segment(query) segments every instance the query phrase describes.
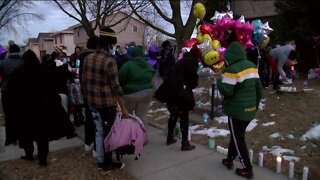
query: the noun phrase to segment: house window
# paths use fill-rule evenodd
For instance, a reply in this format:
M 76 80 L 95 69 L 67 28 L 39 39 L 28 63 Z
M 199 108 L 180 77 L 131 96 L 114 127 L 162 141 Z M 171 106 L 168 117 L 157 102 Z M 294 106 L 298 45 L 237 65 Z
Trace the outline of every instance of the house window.
M 62 34 L 58 35 L 60 36 L 60 43 L 62 43 Z
M 138 32 L 138 26 L 133 26 L 132 28 L 132 32 Z
M 77 30 L 77 37 L 81 36 L 80 35 L 80 32 L 78 28 Z

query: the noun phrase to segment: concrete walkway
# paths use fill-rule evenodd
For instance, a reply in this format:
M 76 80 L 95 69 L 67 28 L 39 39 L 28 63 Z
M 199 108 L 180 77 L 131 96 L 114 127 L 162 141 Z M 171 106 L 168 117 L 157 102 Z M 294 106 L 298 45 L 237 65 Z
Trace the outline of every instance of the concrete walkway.
M 149 126 L 149 142 L 144 148 L 139 160 L 134 160 L 133 155 L 125 156 L 122 161 L 126 163 L 125 169 L 131 174 L 141 180 L 210 180 L 214 179 L 219 180 L 243 180 L 244 178 L 237 176 L 234 171 L 228 170 L 221 164 L 221 161 L 224 157 L 213 150 L 208 149 L 206 146 L 196 144 L 196 150 L 184 152 L 180 151 L 180 143 L 177 143 L 170 146 L 165 146 L 165 140 L 166 136 L 162 130 Z M 77 133 L 79 137 L 67 140 L 68 139 L 63 139 L 56 141 L 50 143 L 50 151 L 53 151 L 70 147 L 83 146 L 83 125 L 81 128 L 77 128 Z M 268 169 L 254 166 L 254 179 L 261 180 L 282 180 L 289 179 L 288 177 L 282 174 L 277 174 Z M 24 152 L 16 146 L 3 147 L 2 145 L 0 156 L 0 161 L 19 158 Z M 0 127 L 0 142 L 4 143 L 4 127 Z M 237 161 L 235 163 L 235 167 L 241 167 Z

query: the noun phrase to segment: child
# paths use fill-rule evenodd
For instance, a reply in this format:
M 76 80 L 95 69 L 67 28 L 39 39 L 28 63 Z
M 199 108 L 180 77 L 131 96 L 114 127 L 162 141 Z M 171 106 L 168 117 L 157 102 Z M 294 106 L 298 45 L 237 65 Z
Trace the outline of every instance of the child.
M 74 125 L 78 127 L 82 124 L 84 124 L 84 117 L 82 112 L 83 100 L 83 96 L 81 92 L 81 88 L 80 83 L 78 71 L 74 71 L 73 74 L 74 78 L 70 81 L 69 86 L 70 105 L 74 107 L 73 109 Z

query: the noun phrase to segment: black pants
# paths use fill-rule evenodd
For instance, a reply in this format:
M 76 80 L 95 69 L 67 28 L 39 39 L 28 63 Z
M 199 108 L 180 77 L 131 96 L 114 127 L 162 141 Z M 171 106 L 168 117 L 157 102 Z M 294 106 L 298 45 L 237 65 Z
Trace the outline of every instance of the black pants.
M 84 126 L 85 140 L 85 144 L 87 145 L 91 145 L 93 142 L 95 146 L 95 127 L 92 116 L 92 113 L 87 104 L 84 105 L 85 109 L 85 119 Z
M 272 77 L 273 79 L 273 89 L 276 90 L 279 88 L 280 81 L 279 77 L 280 79 L 280 77 L 279 73 L 274 73 Z
M 14 109 L 10 107 L 10 103 L 7 92 L 3 91 L 2 90 L 1 95 L 2 107 L 4 115 L 5 123 L 6 132 L 6 136 L 5 145 L 8 145 L 12 143 L 16 143 L 17 138 L 15 134 L 17 134 L 11 131 L 15 129 L 14 127 L 13 129 L 14 124 L 13 119 Z
M 84 120 L 84 118 L 82 110 L 82 105 L 75 105 L 73 106 L 74 108 L 73 110 L 74 124 L 77 125 L 83 124 Z
M 47 158 L 49 150 L 49 141 L 47 140 L 36 140 L 38 151 L 38 158 L 40 163 L 42 163 L 46 164 L 47 162 Z M 24 140 L 21 142 L 19 142 L 20 146 L 24 149 L 26 157 L 33 157 L 34 148 L 32 140 Z
M 167 107 L 170 114 L 170 117 L 168 123 L 168 137 L 173 137 L 174 135 L 174 129 L 176 125 L 178 119 L 180 116 L 180 127 L 182 135 L 182 142 L 187 142 L 188 140 L 189 119 L 189 111 L 187 110 L 182 110 L 177 107 L 177 106 L 169 104 L 167 104 Z
M 244 121 L 237 119 L 229 117 L 228 118 L 228 123 L 230 131 L 230 140 L 228 150 L 228 156 L 227 156 L 229 160 L 234 160 L 238 155 L 240 162 L 244 168 L 252 169 L 252 167 L 249 156 L 247 146 L 245 140 L 245 133 L 246 129 L 250 122 L 251 121 Z

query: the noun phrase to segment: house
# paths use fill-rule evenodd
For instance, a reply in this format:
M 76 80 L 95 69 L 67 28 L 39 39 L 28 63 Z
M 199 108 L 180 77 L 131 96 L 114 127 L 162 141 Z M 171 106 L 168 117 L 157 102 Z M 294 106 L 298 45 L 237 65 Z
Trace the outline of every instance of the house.
M 53 33 L 49 36 L 53 38 L 53 46 L 60 49 L 65 52 L 68 54 L 66 55 L 72 55 L 70 54 L 74 53 L 75 44 L 74 43 L 74 39 L 73 35 L 74 33 L 72 29 L 66 29 L 55 33 Z
M 43 32 L 38 34 L 37 41 L 39 46 L 39 50 L 40 58 L 46 54 L 50 54 L 52 53 L 54 49 L 53 39 L 50 35 L 53 33 L 43 33 Z
M 144 46 L 145 42 L 145 32 L 146 26 L 144 23 L 137 19 L 122 12 L 107 17 L 105 22 L 109 22 L 104 26 L 109 26 L 123 18 L 127 16 L 128 16 L 128 18 L 124 20 L 123 20 L 118 24 L 116 26 L 110 27 L 116 32 L 117 36 L 117 41 L 118 41 L 117 45 L 123 46 L 132 43 L 130 42 L 135 42 L 135 44 Z M 83 48 L 85 47 L 88 37 L 86 32 L 81 24 L 77 24 L 68 28 L 73 29 L 74 42 L 76 46 L 79 46 Z M 98 36 L 99 34 L 99 29 L 97 28 L 94 33 Z M 94 19 L 93 21 L 91 21 L 92 25 L 96 24 Z
M 244 15 L 245 19 L 250 21 L 259 18 L 262 22 L 269 21 L 273 17 L 277 15 L 276 9 L 274 5 L 275 1 L 276 0 L 268 0 L 264 1 L 258 0 L 230 0 L 230 7 L 233 12 L 235 16 L 239 16 Z
M 38 58 L 40 58 L 39 43 L 38 45 L 37 38 L 29 38 L 28 41 L 27 45 L 25 46 L 25 50 L 31 50 L 36 54 Z

